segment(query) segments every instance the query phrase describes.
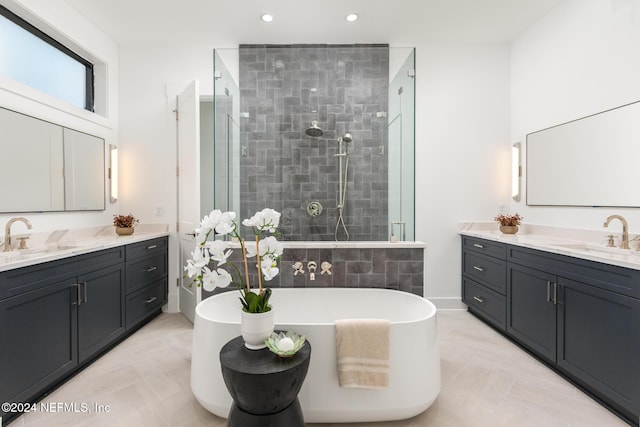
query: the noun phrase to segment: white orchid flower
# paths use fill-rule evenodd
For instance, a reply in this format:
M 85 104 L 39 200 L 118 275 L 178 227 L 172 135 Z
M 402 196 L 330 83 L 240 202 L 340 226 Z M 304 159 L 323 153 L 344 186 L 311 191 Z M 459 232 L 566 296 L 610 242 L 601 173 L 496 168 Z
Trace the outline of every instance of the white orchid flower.
M 270 236 L 263 239 L 259 242 L 259 250 L 261 254 L 273 254 L 278 256 L 282 256 L 284 248 L 282 244 L 273 236 Z
M 184 268 L 187 273 L 188 277 L 192 278 L 199 275 L 203 267 L 204 267 L 210 262 L 209 251 L 204 251 L 198 246 L 191 254 L 191 259 L 187 260 L 187 264 Z
M 244 219 L 241 224 L 248 227 L 260 228 L 263 222 L 263 217 L 262 212 L 257 212 L 257 213 L 252 216 L 252 217 L 248 219 Z
M 205 290 L 211 292 L 217 287 L 227 287 L 231 282 L 231 276 L 227 271 L 223 269 L 211 270 L 207 267 L 204 267 L 202 271 L 202 285 Z
M 231 246 L 230 242 L 218 240 L 213 241 L 209 248 L 209 252 L 211 256 L 211 259 L 217 262 L 218 266 L 222 265 L 226 263 L 228 258 L 232 252 L 231 250 L 227 250 Z
M 235 212 L 225 212 L 220 215 L 217 225 L 216 224 L 215 228 L 216 233 L 220 235 L 225 235 L 231 233 L 236 229 L 236 225 L 234 221 L 236 216 Z
M 261 231 L 268 230 L 272 233 L 276 231 L 277 227 L 279 226 L 279 222 L 281 214 L 275 210 L 268 208 L 266 208 L 258 212 L 250 218 L 243 220 L 242 224 L 246 226 L 257 228 Z
M 236 228 L 234 223 L 230 223 L 220 222 L 215 228 L 215 232 L 219 235 L 226 235 L 232 233 L 235 229 Z
M 200 274 L 201 272 L 202 267 L 200 266 L 195 265 L 195 263 L 191 260 L 187 260 L 187 265 L 184 266 L 184 270 L 185 270 L 188 277 L 191 278 Z
M 281 214 L 275 210 L 268 208 L 266 208 L 261 211 L 263 220 L 262 226 L 261 230 L 268 229 L 270 233 L 274 233 L 279 225 L 279 222 Z
M 210 255 L 208 250 L 204 250 L 200 247 L 198 247 L 191 253 L 192 257 L 190 261 L 192 261 L 194 265 L 201 268 L 207 265 L 210 261 Z
M 246 256 L 247 258 L 251 258 L 257 255 L 257 249 L 254 243 L 252 242 L 246 243 L 245 241 L 245 248 Z
M 261 264 L 261 268 L 265 281 L 270 281 L 279 274 L 279 269 L 274 261 L 269 257 L 263 257 Z
M 195 241 L 196 245 L 201 246 L 206 242 L 210 230 L 204 230 L 201 228 L 197 228 L 195 231 Z
M 220 221 L 221 216 L 223 215 L 221 211 L 216 209 L 211 211 L 209 215 L 205 215 L 201 221 L 200 227 L 204 229 L 215 229 L 216 226 Z

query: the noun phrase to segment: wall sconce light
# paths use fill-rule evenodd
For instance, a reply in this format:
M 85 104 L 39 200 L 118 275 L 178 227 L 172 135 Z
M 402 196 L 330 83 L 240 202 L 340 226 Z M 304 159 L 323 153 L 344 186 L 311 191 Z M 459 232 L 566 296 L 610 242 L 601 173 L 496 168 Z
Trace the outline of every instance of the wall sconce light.
M 116 145 L 110 144 L 110 165 L 109 169 L 110 191 L 110 202 L 115 203 L 118 199 L 118 149 Z
M 520 159 L 521 143 L 516 143 L 512 145 L 512 186 L 511 184 L 512 192 L 512 198 L 516 201 L 520 201 L 521 179 L 522 172 L 521 168 Z

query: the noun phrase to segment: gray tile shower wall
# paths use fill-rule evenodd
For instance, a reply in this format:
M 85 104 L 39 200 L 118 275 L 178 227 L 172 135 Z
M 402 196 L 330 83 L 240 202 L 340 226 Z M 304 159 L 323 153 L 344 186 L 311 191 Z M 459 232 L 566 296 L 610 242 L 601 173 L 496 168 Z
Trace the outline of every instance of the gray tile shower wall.
M 424 248 L 314 248 L 286 248 L 283 254 L 279 275 L 269 282 L 264 282 L 265 286 L 272 288 L 311 287 L 385 288 L 398 290 L 423 296 Z M 241 268 L 240 250 L 235 250 L 229 259 Z M 311 280 L 308 263 L 313 260 L 317 265 L 315 272 L 315 279 Z M 294 262 L 302 262 L 304 274 L 295 275 Z M 331 263 L 331 274 L 322 274 L 322 262 Z M 250 274 L 250 282 L 253 289 L 257 287 L 257 274 Z M 227 290 L 221 289 L 211 293 L 203 290 L 203 299 L 219 292 Z M 249 260 L 249 271 L 255 271 L 255 258 Z M 234 271 L 228 268 L 229 273 Z
M 354 135 L 350 148 L 344 219 L 352 241 L 388 240 L 388 158 L 378 153 L 387 153 L 387 119 L 389 72 L 389 49 L 387 45 L 240 45 L 239 82 L 241 101 L 240 142 L 246 154 L 241 157 L 240 190 L 240 218 L 247 218 L 266 206 L 282 212 L 280 231 L 283 240 L 334 241 L 338 210 L 339 164 L 337 138 L 347 133 Z M 307 214 L 307 205 L 315 200 L 323 206 L 323 213 L 315 218 Z M 306 136 L 305 131 L 315 119 L 324 133 L 319 137 Z M 344 234 L 340 234 L 339 240 L 344 240 Z

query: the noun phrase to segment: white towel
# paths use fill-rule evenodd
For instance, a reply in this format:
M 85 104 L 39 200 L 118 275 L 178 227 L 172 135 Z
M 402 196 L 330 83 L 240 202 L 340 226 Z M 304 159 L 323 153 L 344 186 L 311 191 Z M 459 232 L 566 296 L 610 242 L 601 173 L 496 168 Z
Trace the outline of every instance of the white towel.
M 388 387 L 389 378 L 390 332 L 390 321 L 382 319 L 344 319 L 335 321 L 336 327 L 336 343 L 339 387 L 375 389 L 384 389 Z

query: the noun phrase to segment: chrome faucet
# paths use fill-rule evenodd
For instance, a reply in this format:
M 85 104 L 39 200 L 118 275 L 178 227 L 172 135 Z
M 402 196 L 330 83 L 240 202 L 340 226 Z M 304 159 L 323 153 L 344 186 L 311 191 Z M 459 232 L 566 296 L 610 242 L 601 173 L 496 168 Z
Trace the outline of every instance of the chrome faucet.
M 604 227 L 608 227 L 611 220 L 615 219 L 619 219 L 621 222 L 623 227 L 622 236 L 621 249 L 630 249 L 629 244 L 628 224 L 626 220 L 622 216 L 618 215 L 610 215 L 606 220 L 603 225 Z
M 23 222 L 27 227 L 28 229 L 32 229 L 32 225 L 26 218 L 22 217 L 17 217 L 9 220 L 5 227 L 5 234 L 4 247 L 3 251 L 6 252 L 11 251 L 12 242 L 11 241 L 11 227 L 14 222 L 19 221 Z

